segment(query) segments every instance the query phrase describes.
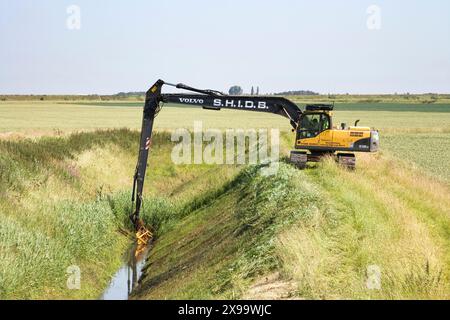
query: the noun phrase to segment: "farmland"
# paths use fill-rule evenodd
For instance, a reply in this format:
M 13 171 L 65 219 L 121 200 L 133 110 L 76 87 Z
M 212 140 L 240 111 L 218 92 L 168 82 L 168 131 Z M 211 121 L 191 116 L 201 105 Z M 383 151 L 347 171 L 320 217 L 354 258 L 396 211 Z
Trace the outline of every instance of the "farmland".
M 166 105 L 154 124 L 158 131 L 150 160 L 149 181 L 146 185 L 145 221 L 156 229 L 158 239 L 150 256 L 142 284 L 133 298 L 266 298 L 288 297 L 325 298 L 448 298 L 450 294 L 450 211 L 450 103 L 403 103 L 393 99 L 370 97 L 374 102 L 359 102 L 343 97 L 336 100 L 335 123 L 360 121 L 360 125 L 374 127 L 380 130 L 382 151 L 376 155 L 359 155 L 357 171 L 350 172 L 338 167 L 330 160 L 300 171 L 283 162 L 278 175 L 265 179 L 258 173 L 258 167 L 196 165 L 175 166 L 170 160 L 172 144 L 167 132 L 179 127 L 192 128 L 194 121 L 203 121 L 203 128 L 278 128 L 282 130 L 282 152 L 288 152 L 293 139 L 287 120 L 277 116 L 225 110 L 218 112 Z M 96 298 L 120 262 L 120 254 L 131 240 L 116 231 L 131 234 L 127 216 L 129 209 L 129 191 L 135 162 L 142 107 L 141 102 L 1 101 L 0 106 L 0 216 L 3 222 L 0 227 L 0 298 Z M 71 291 L 65 288 L 66 267 L 78 263 L 86 276 L 81 291 Z M 383 290 L 368 290 L 363 286 L 367 265 L 380 265 L 383 276 Z M 281 293 L 260 290 L 261 286 L 283 288 Z M 269 277 L 269 282 L 257 285 Z
M 450 162 L 448 143 L 450 135 L 450 104 L 344 103 L 336 105 L 335 125 L 345 122 L 350 125 L 359 119 L 360 125 L 373 127 L 380 130 L 384 150 L 391 152 L 404 160 L 409 160 L 446 181 L 450 179 L 449 168 L 445 164 Z M 25 102 L 19 101 L 11 102 L 0 102 L 0 137 L 33 137 L 43 135 L 60 135 L 72 132 L 114 128 L 140 129 L 142 102 L 71 102 L 43 102 L 39 101 Z M 189 108 L 166 105 L 156 120 L 155 128 L 160 131 L 170 131 L 176 128 L 185 128 L 192 129 L 194 121 L 202 121 L 204 128 L 216 128 L 220 129 L 233 128 L 279 128 L 283 131 L 290 131 L 290 125 L 286 120 L 278 116 L 247 112 L 236 113 L 232 110 L 223 110 L 219 112 L 207 111 L 197 108 Z M 429 152 L 439 153 L 439 157 L 429 157 Z
M 0 102 L 0 132 L 11 132 L 31 135 L 42 133 L 68 132 L 80 130 L 91 130 L 105 128 L 126 128 L 139 129 L 141 120 L 142 103 L 103 103 L 76 103 L 72 104 L 62 103 L 32 102 Z M 335 113 L 337 117 L 335 124 L 342 122 L 352 125 L 355 120 L 361 119 L 360 125 L 372 126 L 383 131 L 411 132 L 424 131 L 449 131 L 450 104 L 438 104 L 434 105 L 422 104 L 411 105 L 395 104 L 355 104 L 337 104 Z M 166 105 L 155 123 L 156 128 L 160 130 L 169 130 L 182 127 L 192 127 L 194 121 L 203 121 L 205 128 L 209 127 L 221 129 L 231 127 L 240 128 L 278 127 L 282 130 L 289 130 L 290 126 L 283 118 L 273 115 L 258 114 L 247 112 L 236 114 L 234 110 L 208 111 L 197 108 L 189 108 Z

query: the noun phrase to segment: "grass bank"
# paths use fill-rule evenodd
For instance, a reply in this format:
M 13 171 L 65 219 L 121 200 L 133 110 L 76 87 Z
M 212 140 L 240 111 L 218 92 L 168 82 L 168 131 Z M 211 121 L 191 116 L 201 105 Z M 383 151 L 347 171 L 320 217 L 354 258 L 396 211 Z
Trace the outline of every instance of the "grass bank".
M 299 221 L 280 235 L 277 240 L 277 252 L 283 263 L 285 274 L 299 283 L 299 296 L 310 298 L 405 299 L 448 299 L 450 295 L 449 278 L 450 240 L 450 189 L 398 159 L 387 156 L 360 157 L 357 170 L 353 172 L 337 167 L 332 161 L 326 161 L 316 168 L 305 171 L 306 178 L 312 181 L 324 200 L 325 206 L 319 207 L 313 220 Z M 380 288 L 368 289 L 367 283 L 374 267 L 380 274 Z
M 34 139 L 0 140 L 0 243 L 0 299 L 97 298 L 121 262 L 122 253 L 132 240 L 120 232 L 129 228 L 127 215 L 130 211 L 130 192 L 136 159 L 139 136 L 138 132 L 123 129 L 78 133 L 62 137 L 46 137 Z M 201 193 L 231 177 L 238 171 L 238 167 L 230 166 L 213 167 L 208 165 L 188 166 L 175 166 L 170 159 L 172 144 L 169 133 L 154 134 L 151 162 L 145 193 L 152 200 L 146 202 L 145 213 L 149 209 L 161 219 L 166 207 L 158 205 L 169 199 L 176 199 L 177 203 L 182 203 L 197 193 Z M 76 266 L 81 269 L 81 290 L 68 290 L 66 283 L 68 278 L 67 267 Z M 166 212 L 166 216 L 171 220 L 170 212 Z
M 388 155 L 361 157 L 356 171 L 347 171 L 329 160 L 303 172 L 283 163 L 277 175 L 265 177 L 254 167 L 247 168 L 231 182 L 214 192 L 204 195 L 200 206 L 180 208 L 179 221 L 173 221 L 157 241 L 145 269 L 142 285 L 133 297 L 139 299 L 246 298 L 373 299 L 446 299 L 450 297 L 449 279 L 450 193 L 447 187 L 401 161 Z M 379 286 L 369 284 L 372 270 L 380 273 Z
M 83 173 L 98 164 L 79 163 L 79 157 L 95 150 L 114 148 L 122 156 L 131 151 L 132 142 L 137 135 L 127 130 L 119 130 L 89 134 L 81 133 L 65 138 L 44 138 L 36 140 L 0 141 L 0 213 L 2 221 L 0 228 L 0 297 L 8 299 L 21 298 L 77 298 L 86 297 L 95 298 L 102 286 L 120 262 L 120 254 L 128 242 L 127 238 L 118 236 L 117 231 L 122 218 L 112 215 L 107 201 L 105 201 L 101 182 L 94 187 L 84 184 L 87 180 Z M 81 290 L 68 290 L 66 283 L 68 278 L 67 269 L 71 266 L 78 266 L 81 271 Z M 113 189 L 116 185 L 111 185 L 107 187 Z M 99 182 L 104 177 L 98 177 Z

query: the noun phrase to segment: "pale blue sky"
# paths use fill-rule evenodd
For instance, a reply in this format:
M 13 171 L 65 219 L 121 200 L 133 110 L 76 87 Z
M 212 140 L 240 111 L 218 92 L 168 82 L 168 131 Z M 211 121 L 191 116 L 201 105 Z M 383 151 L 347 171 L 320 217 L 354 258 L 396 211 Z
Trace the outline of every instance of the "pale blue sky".
M 74 93 L 115 93 L 121 91 L 145 91 L 158 77 L 170 82 L 182 82 L 195 86 L 225 90 L 233 84 L 238 84 L 248 91 L 251 85 L 260 85 L 262 93 L 295 89 L 309 89 L 323 93 L 334 92 L 339 93 L 450 92 L 450 0 L 369 0 L 270 1 L 260 0 L 185 1 L 179 0 L 70 0 L 0 0 L 0 94 L 13 93 L 55 94 Z M 70 30 L 66 27 L 67 7 L 74 4 L 81 8 L 81 30 Z M 372 3 L 381 7 L 381 30 L 368 30 L 366 23 L 368 16 L 366 10 Z

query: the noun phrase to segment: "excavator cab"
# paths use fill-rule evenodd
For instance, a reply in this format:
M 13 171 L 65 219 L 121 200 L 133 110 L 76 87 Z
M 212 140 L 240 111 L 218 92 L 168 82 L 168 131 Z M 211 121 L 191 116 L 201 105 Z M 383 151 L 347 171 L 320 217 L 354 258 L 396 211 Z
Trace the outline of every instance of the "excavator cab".
M 331 128 L 331 118 L 329 114 L 324 112 L 306 112 L 301 116 L 297 132 L 297 140 L 306 138 L 310 138 L 314 137 L 318 135 L 322 132 Z

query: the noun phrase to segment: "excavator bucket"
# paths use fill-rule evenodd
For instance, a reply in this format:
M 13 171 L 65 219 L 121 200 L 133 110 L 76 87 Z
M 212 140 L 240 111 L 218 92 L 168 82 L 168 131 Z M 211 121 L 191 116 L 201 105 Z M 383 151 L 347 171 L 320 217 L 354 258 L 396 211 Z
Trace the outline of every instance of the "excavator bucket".
M 152 234 L 148 229 L 143 226 L 137 230 L 136 235 L 137 243 L 138 245 L 142 245 L 144 246 L 148 244 L 151 239 L 153 235 Z
M 137 257 L 143 252 L 144 252 L 147 246 L 153 237 L 153 236 L 152 232 L 145 227 L 144 222 L 140 219 L 139 219 L 135 226 L 136 228 L 136 236 L 137 244 L 135 254 L 136 258 Z
M 152 237 L 152 233 L 147 229 L 146 228 L 142 228 L 136 232 L 137 243 L 135 253 L 135 257 L 139 257 L 146 249 L 148 244 Z

